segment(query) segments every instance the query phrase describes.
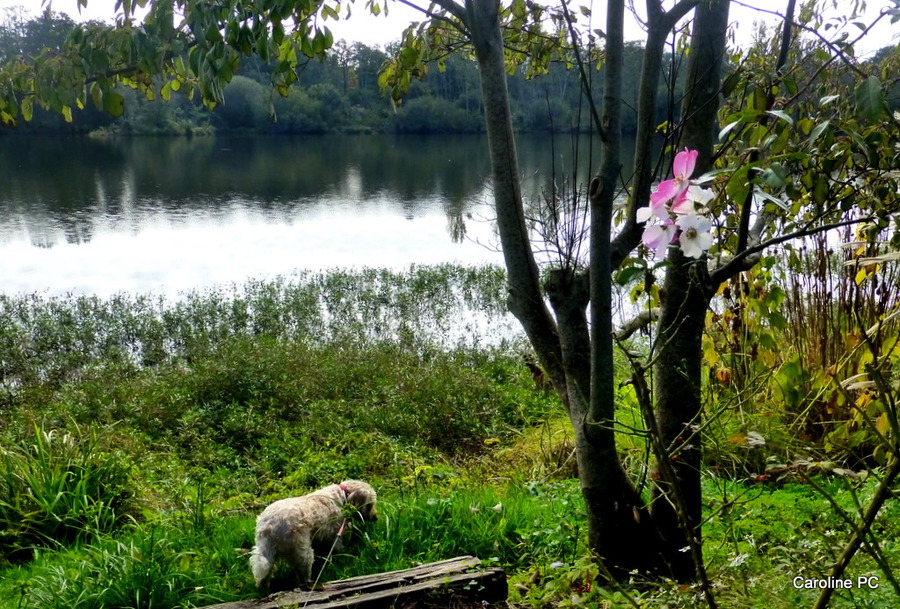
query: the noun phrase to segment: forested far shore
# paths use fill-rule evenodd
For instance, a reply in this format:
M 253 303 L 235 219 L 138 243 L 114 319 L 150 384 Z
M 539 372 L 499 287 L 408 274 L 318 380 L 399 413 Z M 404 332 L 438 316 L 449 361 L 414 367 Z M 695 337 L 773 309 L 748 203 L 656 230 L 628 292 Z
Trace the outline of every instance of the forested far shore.
M 238 132 L 276 134 L 370 133 L 429 134 L 476 133 L 483 131 L 482 105 L 477 65 L 468 55 L 458 52 L 447 57 L 441 69 L 433 64 L 422 80 L 413 82 L 402 103 L 395 106 L 379 87 L 379 71 L 399 45 L 399 41 L 384 48 L 343 40 L 336 42 L 325 60 L 309 59 L 298 69 L 298 83 L 284 98 L 271 86 L 273 66 L 256 56 L 243 57 L 233 79 L 224 90 L 224 103 L 209 111 L 199 99 L 173 93 L 169 100 L 148 99 L 134 89 L 118 87 L 125 100 L 123 116 L 116 118 L 89 105 L 83 109 L 73 109 L 73 120 L 67 123 L 61 115 L 35 107 L 31 121 L 19 121 L 17 128 L 0 130 L 0 135 L 14 133 L 92 133 L 104 135 L 207 135 L 218 132 Z M 582 98 L 577 70 L 560 63 L 551 63 L 547 72 L 527 79 L 521 69 L 508 77 L 515 128 L 522 132 L 558 132 L 590 130 L 589 112 Z M 30 19 L 10 8 L 0 19 L 0 63 L 15 55 L 36 56 L 45 48 L 60 49 L 75 23 L 66 14 L 49 11 Z M 626 44 L 625 64 L 623 132 L 635 132 L 638 82 L 644 51 L 643 43 Z M 676 82 L 676 98 L 680 98 L 685 57 L 670 50 L 665 57 L 664 71 Z M 657 113 L 658 123 L 667 120 L 665 82 L 661 80 Z M 900 84 L 895 83 L 887 101 L 892 108 L 900 107 Z M 885 47 L 870 60 L 880 66 L 888 61 L 892 47 Z M 594 65 L 595 100 L 601 96 L 602 70 Z
M 399 42 L 382 49 L 355 42 L 337 41 L 325 61 L 307 59 L 298 69 L 298 82 L 284 98 L 271 86 L 273 65 L 255 57 L 243 57 L 233 79 L 224 91 L 224 103 L 209 111 L 198 99 L 174 93 L 168 101 L 147 99 L 140 93 L 126 87 L 118 87 L 125 100 L 125 113 L 118 119 L 92 107 L 73 109 L 73 120 L 67 123 L 61 115 L 36 107 L 31 122 L 20 121 L 14 132 L 60 132 L 150 135 L 159 134 L 206 134 L 221 132 L 317 134 L 330 133 L 475 133 L 483 131 L 480 86 L 474 61 L 459 53 L 449 56 L 441 70 L 434 66 L 423 80 L 413 84 L 403 103 L 395 106 L 379 87 L 379 72 Z M 580 87 L 577 75 L 557 64 L 546 74 L 527 82 L 522 73 L 511 76 L 509 81 L 518 129 L 525 131 L 561 131 L 589 129 L 588 111 L 578 114 Z M 0 63 L 14 55 L 35 56 L 44 48 L 60 49 L 75 23 L 65 14 L 47 11 L 32 20 L 8 11 L 0 27 Z M 642 51 L 636 44 L 630 54 L 636 76 Z

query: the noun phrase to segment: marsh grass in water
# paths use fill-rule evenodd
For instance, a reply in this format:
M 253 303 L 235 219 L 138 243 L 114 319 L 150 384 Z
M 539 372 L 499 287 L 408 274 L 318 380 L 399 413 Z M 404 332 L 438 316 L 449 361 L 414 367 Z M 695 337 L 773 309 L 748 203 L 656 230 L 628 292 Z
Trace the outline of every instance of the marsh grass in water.
M 107 300 L 92 296 L 47 297 L 39 295 L 0 295 L 0 402 L 14 400 L 24 384 L 49 383 L 60 384 L 91 367 L 110 364 L 150 366 L 177 361 L 193 362 L 228 339 L 263 336 L 275 339 L 318 344 L 335 341 L 365 343 L 391 341 L 412 348 L 429 346 L 474 348 L 487 341 L 495 346 L 520 335 L 505 307 L 505 273 L 495 266 L 467 267 L 455 265 L 415 266 L 404 272 L 372 269 L 305 272 L 264 281 L 249 281 L 242 286 L 189 293 L 174 302 L 161 297 L 117 295 Z

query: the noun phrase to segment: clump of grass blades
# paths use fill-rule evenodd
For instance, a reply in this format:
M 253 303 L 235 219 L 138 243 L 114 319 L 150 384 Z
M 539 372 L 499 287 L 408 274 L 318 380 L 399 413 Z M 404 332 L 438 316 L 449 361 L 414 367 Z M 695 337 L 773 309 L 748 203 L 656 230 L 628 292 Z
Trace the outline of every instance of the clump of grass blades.
M 136 525 L 119 539 L 105 538 L 80 548 L 78 552 L 56 554 L 21 571 L 13 587 L 18 593 L 17 609 L 105 609 L 113 607 L 144 609 L 189 607 L 236 599 L 241 589 L 241 581 L 234 581 L 228 575 L 229 571 L 244 571 L 245 564 L 232 545 L 243 541 L 223 535 L 223 531 L 206 531 L 205 537 L 189 530 L 159 525 Z M 231 592 L 225 592 L 222 585 L 230 587 Z M 249 574 L 241 579 L 250 582 Z
M 584 508 L 576 481 L 541 485 L 511 486 L 507 488 L 482 488 L 466 485 L 445 493 L 417 492 L 412 495 L 391 495 L 379 504 L 379 522 L 365 526 L 363 538 L 351 546 L 352 552 L 335 556 L 324 575 L 328 580 L 375 572 L 408 568 L 413 564 L 431 562 L 463 555 L 474 555 L 488 562 L 519 568 L 534 562 L 570 560 L 584 551 L 584 531 L 580 524 Z
M 74 435 L 36 428 L 32 442 L 22 442 L 7 448 L 0 448 L 0 556 L 9 561 L 28 558 L 36 546 L 59 546 L 115 529 L 127 516 L 132 496 L 129 480 L 129 467 L 121 454 L 100 452 L 95 436 L 79 440 Z
M 118 435 L 136 437 L 139 447 L 151 442 L 154 455 L 163 447 L 187 467 L 199 467 L 209 472 L 227 469 L 231 474 L 225 486 L 235 490 L 234 474 L 243 472 L 253 479 L 247 492 L 258 493 L 256 485 L 286 478 L 298 489 L 331 484 L 336 477 L 383 477 L 398 480 L 421 460 L 470 457 L 485 451 L 491 438 L 508 439 L 518 427 L 541 418 L 559 406 L 551 397 L 535 391 L 516 354 L 505 351 L 423 350 L 417 354 L 391 342 L 365 345 L 344 342 L 311 345 L 258 336 L 225 340 L 207 356 L 194 361 L 190 368 L 173 364 L 129 372 L 114 367 L 94 371 L 64 386 L 44 409 L 43 416 L 88 425 L 113 425 Z

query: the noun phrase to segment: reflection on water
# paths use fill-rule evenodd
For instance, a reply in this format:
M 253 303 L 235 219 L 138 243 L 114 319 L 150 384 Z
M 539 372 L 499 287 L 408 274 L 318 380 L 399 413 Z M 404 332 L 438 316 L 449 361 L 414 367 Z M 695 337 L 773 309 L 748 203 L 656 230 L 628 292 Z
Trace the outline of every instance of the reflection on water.
M 373 136 L 299 137 L 138 138 L 99 140 L 71 137 L 0 137 L 0 255 L 5 263 L 0 290 L 8 293 L 37 291 L 109 294 L 119 291 L 175 293 L 190 289 L 290 273 L 297 269 L 375 266 L 405 269 L 409 264 L 454 261 L 465 263 L 500 262 L 499 253 L 483 244 L 493 242 L 491 223 L 476 220 L 490 215 L 487 148 L 481 136 L 426 138 Z M 545 185 L 551 160 L 546 138 L 523 139 L 519 146 L 527 196 L 535 196 Z

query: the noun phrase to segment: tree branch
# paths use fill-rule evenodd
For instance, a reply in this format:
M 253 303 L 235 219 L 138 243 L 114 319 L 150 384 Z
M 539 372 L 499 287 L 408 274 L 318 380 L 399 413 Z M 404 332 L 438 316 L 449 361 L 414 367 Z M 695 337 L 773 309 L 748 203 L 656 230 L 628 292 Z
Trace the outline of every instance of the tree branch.
M 813 235 L 836 228 L 844 227 L 871 221 L 875 216 L 867 216 L 859 218 L 841 221 L 823 225 L 813 228 L 808 228 L 789 233 L 749 247 L 710 272 L 711 287 L 716 287 L 733 276 L 752 267 L 755 263 L 748 263 L 748 259 L 755 254 L 759 253 L 767 248 L 790 240 Z
M 424 8 L 409 0 L 397 0 L 401 3 L 422 13 L 428 17 L 448 24 L 468 38 L 469 33 L 466 29 L 468 26 L 464 9 L 450 0 L 434 0 L 433 3 L 456 18 L 458 22 L 432 10 Z
M 786 11 L 786 15 L 783 19 L 783 28 L 780 48 L 776 68 L 777 79 L 780 83 L 782 71 L 787 61 L 791 38 L 791 25 L 795 8 L 796 0 L 789 0 Z M 739 253 L 748 247 L 750 227 L 750 218 L 752 214 L 753 191 L 751 187 L 742 203 L 738 228 L 736 252 Z M 775 97 L 773 91 L 776 82 L 768 88 L 766 103 L 766 110 L 770 110 L 774 107 Z M 748 164 L 752 165 L 759 161 L 761 154 L 759 148 L 754 148 L 749 155 Z M 771 118 L 771 114 L 763 114 L 759 121 L 761 126 L 765 126 Z
M 662 56 L 666 37 L 680 19 L 699 4 L 699 0 L 682 0 L 667 12 L 663 12 L 658 0 L 647 0 L 648 19 L 647 24 L 648 33 L 641 73 L 634 159 L 634 180 L 626 214 L 625 223 L 612 241 L 610 249 L 611 266 L 614 270 L 640 242 L 642 227 L 636 221 L 637 208 L 647 204 L 653 179 L 650 160 L 655 122 L 654 118 L 658 85 L 662 68 Z
M 660 312 L 660 307 L 656 307 L 644 310 L 636 316 L 622 325 L 618 331 L 614 333 L 614 338 L 618 341 L 623 341 L 629 338 L 636 332 L 644 328 L 659 318 Z
M 589 85 L 589 80 L 586 73 L 581 55 L 578 38 L 574 29 L 573 22 L 568 6 L 568 0 L 563 0 L 562 7 L 568 29 L 572 42 L 574 52 L 579 70 L 580 80 L 583 92 L 587 100 L 592 120 L 599 135 L 602 141 L 608 141 L 608 137 L 606 131 L 603 127 L 598 108 Z

